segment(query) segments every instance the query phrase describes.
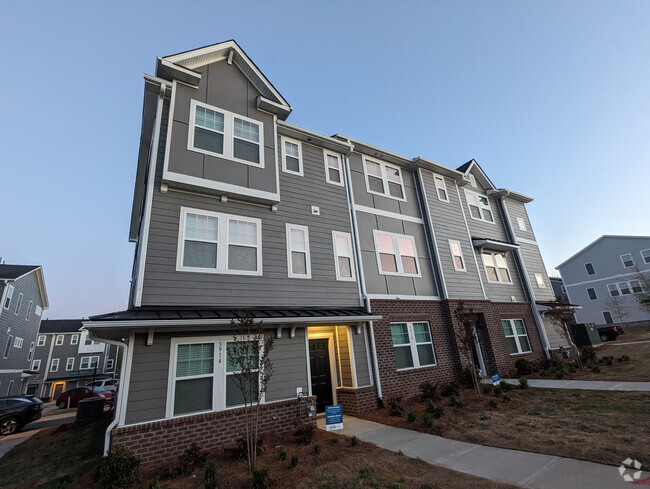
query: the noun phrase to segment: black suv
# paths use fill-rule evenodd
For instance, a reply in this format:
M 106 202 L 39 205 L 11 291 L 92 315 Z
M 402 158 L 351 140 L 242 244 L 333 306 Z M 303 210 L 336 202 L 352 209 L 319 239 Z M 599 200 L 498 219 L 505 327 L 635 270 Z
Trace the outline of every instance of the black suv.
M 20 430 L 25 425 L 42 417 L 43 402 L 38 397 L 20 395 L 18 396 L 0 397 L 0 435 L 10 435 Z
M 602 342 L 616 340 L 616 338 L 624 333 L 622 326 L 605 326 L 597 328 Z

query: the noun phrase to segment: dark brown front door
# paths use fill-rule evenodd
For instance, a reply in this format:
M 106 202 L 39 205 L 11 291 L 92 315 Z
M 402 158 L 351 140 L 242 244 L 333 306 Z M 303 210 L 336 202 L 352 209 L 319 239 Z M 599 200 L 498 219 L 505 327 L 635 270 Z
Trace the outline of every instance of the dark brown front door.
M 316 396 L 317 400 L 317 412 L 325 412 L 325 406 L 333 404 L 331 376 L 330 373 L 330 361 L 328 345 L 328 339 L 315 339 L 309 341 L 310 362 L 312 394 Z

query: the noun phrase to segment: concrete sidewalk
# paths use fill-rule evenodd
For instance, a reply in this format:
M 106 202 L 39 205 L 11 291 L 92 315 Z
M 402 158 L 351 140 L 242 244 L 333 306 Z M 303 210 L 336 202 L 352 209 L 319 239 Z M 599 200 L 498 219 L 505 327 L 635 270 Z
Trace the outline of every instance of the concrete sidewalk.
M 401 450 L 405 455 L 465 473 L 535 489 L 574 489 L 578 488 L 601 489 L 631 488 L 620 475 L 617 467 L 565 458 L 520 451 L 476 445 L 389 426 L 344 415 L 344 429 L 336 432 L 348 436 L 356 436 L 362 440 L 392 451 Z M 325 419 L 319 419 L 318 424 L 319 428 L 325 429 Z M 643 472 L 641 479 L 648 477 L 648 472 Z
M 548 379 L 528 379 L 528 383 L 530 387 L 539 388 L 568 389 L 595 390 L 620 391 L 635 391 L 650 392 L 650 382 L 628 382 L 606 381 L 559 380 Z M 518 379 L 502 379 L 510 384 L 519 385 Z

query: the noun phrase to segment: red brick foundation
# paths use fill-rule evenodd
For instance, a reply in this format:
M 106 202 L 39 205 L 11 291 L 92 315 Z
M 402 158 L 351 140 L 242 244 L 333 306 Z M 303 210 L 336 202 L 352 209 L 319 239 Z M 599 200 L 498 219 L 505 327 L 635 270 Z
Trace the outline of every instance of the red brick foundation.
M 139 457 L 143 466 L 150 466 L 173 461 L 189 446 L 194 442 L 204 449 L 212 450 L 233 445 L 242 437 L 245 430 L 245 416 L 244 408 L 207 413 L 113 429 L 111 436 L 111 446 L 124 445 L 134 454 Z M 259 433 L 281 433 L 291 431 L 302 416 L 303 422 L 315 423 L 315 418 L 305 419 L 306 401 L 291 400 L 260 405 Z
M 343 405 L 343 413 L 347 415 L 354 416 L 373 411 L 380 407 L 378 399 L 377 391 L 375 386 L 371 386 L 356 389 L 344 387 L 336 388 L 337 400 L 339 404 Z

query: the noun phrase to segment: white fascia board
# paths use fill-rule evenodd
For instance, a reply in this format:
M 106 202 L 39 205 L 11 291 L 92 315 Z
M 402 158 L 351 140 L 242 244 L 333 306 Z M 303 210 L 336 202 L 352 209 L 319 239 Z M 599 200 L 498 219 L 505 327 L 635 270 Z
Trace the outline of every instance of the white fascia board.
M 350 155 L 353 149 L 353 145 L 338 139 L 330 137 L 280 120 L 277 123 L 277 133 L 304 142 L 311 143 L 329 150 L 346 155 Z

